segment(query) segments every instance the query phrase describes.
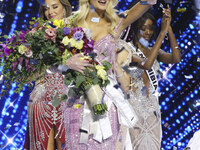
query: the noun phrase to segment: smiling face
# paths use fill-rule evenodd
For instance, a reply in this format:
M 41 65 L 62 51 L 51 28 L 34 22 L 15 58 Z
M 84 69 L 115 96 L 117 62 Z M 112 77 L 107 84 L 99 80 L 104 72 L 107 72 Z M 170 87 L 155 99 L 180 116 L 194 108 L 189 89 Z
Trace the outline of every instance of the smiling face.
M 45 16 L 48 20 L 53 18 L 54 20 L 57 19 L 59 20 L 60 19 L 64 18 L 65 9 L 61 3 L 60 4 L 60 0 L 45 0 L 44 12 Z
M 93 5 L 93 7 L 94 7 L 96 11 L 105 11 L 107 8 L 110 0 L 89 0 L 91 5 Z
M 142 26 L 140 27 L 138 26 L 140 30 L 139 31 L 137 35 L 139 40 L 141 37 L 142 37 L 149 42 L 154 32 L 153 21 L 150 19 L 146 19 L 146 20 Z

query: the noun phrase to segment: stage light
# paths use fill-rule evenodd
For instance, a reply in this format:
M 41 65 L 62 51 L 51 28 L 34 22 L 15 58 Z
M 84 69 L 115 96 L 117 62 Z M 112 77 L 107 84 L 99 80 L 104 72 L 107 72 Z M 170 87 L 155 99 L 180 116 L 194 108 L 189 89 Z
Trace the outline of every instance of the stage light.
M 177 112 L 177 110 L 175 108 L 174 111 L 175 115 Z
M 16 9 L 16 12 L 19 13 L 22 11 L 23 3 L 23 1 L 19 0 L 21 1 L 18 1 Z
M 192 92 L 190 95 L 191 98 L 194 98 L 194 94 Z
M 32 7 L 33 3 L 29 3 L 29 5 L 28 3 L 29 7 Z

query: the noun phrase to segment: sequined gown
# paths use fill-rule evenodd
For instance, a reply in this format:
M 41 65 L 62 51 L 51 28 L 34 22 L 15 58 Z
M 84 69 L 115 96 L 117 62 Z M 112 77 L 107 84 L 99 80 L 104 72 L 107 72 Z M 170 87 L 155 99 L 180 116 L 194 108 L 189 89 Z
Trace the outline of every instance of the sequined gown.
M 143 70 L 138 68 L 138 69 L 131 71 L 130 76 L 132 77 L 131 79 L 131 83 L 134 87 L 135 91 L 133 93 L 133 86 L 128 93 L 130 97 L 129 101 L 136 113 L 138 118 L 138 120 L 136 124 L 133 128 L 129 129 L 133 150 L 160 150 L 161 140 L 162 135 L 161 120 L 161 115 L 159 106 L 158 93 L 157 88 L 156 91 L 151 83 L 150 84 L 148 90 L 144 84 L 142 75 L 147 72 Z M 137 55 L 141 57 L 141 53 L 142 53 L 138 48 L 138 50 L 129 43 L 129 45 L 127 49 L 131 50 L 127 59 L 122 66 L 124 66 L 130 63 L 132 54 L 133 54 Z M 155 77 L 156 77 L 159 69 L 159 64 L 157 60 L 156 59 L 152 67 L 154 69 L 155 73 Z
M 56 67 L 51 67 L 50 69 L 45 76 L 44 80 L 39 84 L 35 86 L 30 96 L 30 101 L 28 104 L 28 116 L 29 132 L 29 136 L 30 137 L 25 139 L 27 140 L 29 139 L 29 147 L 24 146 L 26 149 L 35 150 L 46 150 L 47 148 L 50 131 L 53 127 L 56 132 L 55 138 L 60 138 L 62 150 L 66 150 L 65 134 L 66 132 L 64 126 L 63 115 L 62 111 L 62 107 L 61 103 L 58 107 L 53 107 L 51 101 L 52 98 L 57 94 L 58 94 L 58 98 L 67 91 L 63 81 L 63 77 L 61 73 L 54 68 Z M 27 142 L 26 140 L 25 143 Z
M 87 144 L 81 144 L 79 143 L 80 139 L 80 131 L 82 121 L 83 111 L 84 104 L 78 99 L 74 101 L 69 99 L 64 108 L 64 113 L 65 125 L 66 133 L 67 149 L 70 150 L 114 150 L 116 149 L 117 137 L 119 132 L 119 128 L 120 128 L 118 120 L 117 111 L 115 106 L 112 102 L 111 104 L 107 115 L 108 115 L 111 125 L 113 135 L 109 138 L 105 140 L 104 139 L 101 143 L 93 139 L 91 134 L 89 137 Z M 113 64 L 115 60 L 115 46 L 114 42 L 111 42 L 115 39 L 109 34 L 100 40 L 95 43 L 94 49 L 96 50 L 97 54 L 97 58 L 99 62 L 104 62 L 102 61 L 106 60 Z M 104 101 L 107 105 L 111 102 L 110 98 L 105 96 Z M 115 76 L 112 72 L 108 73 L 114 78 L 115 78 Z M 104 53 L 105 55 L 102 54 Z M 78 106 L 80 107 L 75 107 Z

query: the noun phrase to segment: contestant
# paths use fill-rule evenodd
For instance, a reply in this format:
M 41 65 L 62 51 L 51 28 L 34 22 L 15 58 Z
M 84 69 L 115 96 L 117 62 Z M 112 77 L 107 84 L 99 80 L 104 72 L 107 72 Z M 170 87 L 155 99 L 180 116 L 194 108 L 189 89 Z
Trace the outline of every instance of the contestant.
M 64 125 L 62 110 L 62 104 L 57 107 L 53 107 L 50 102 L 52 97 L 57 93 L 60 95 L 66 92 L 66 88 L 63 81 L 62 73 L 56 69 L 56 67 L 51 66 L 48 73 L 47 72 L 43 81 L 37 81 L 33 91 L 30 95 L 30 101 L 28 105 L 28 114 L 29 134 L 27 134 L 25 142 L 25 149 L 36 150 L 56 150 L 54 149 L 62 150 L 66 149 L 66 145 L 65 138 L 66 131 Z M 70 15 L 71 15 L 71 6 L 68 0 L 45 0 L 44 4 L 41 5 L 39 12 L 40 18 L 45 20 L 54 19 L 61 19 Z M 80 60 L 79 56 L 76 55 L 70 59 L 75 61 L 79 61 L 87 66 L 88 63 L 84 60 Z M 76 70 L 78 68 L 71 68 Z M 85 67 L 82 64 L 81 66 Z
M 122 149 L 126 148 L 122 141 L 124 141 L 119 133 L 120 127 L 117 112 L 122 109 L 120 105 L 116 105 L 115 101 L 121 93 L 113 87 L 113 90 L 106 90 L 104 100 L 108 107 L 108 111 L 104 117 L 105 119 L 103 124 L 101 119 L 94 120 L 90 115 L 91 111 L 87 109 L 87 104 L 78 99 L 69 101 L 66 105 L 64 109 L 64 114 L 65 124 L 67 145 L 67 149 L 72 150 L 111 150 Z M 92 37 L 95 42 L 95 49 L 97 53 L 97 57 L 96 58 L 100 63 L 106 60 L 113 64 L 115 69 L 115 58 L 116 44 L 115 40 L 119 37 L 120 33 L 129 25 L 140 17 L 145 12 L 150 8 L 150 5 L 142 5 L 138 3 L 132 8 L 126 12 L 128 15 L 121 19 L 117 16 L 116 11 L 114 8 L 117 4 L 117 0 L 79 0 L 79 10 L 74 14 L 78 14 L 77 15 L 74 20 L 73 25 L 81 27 L 90 29 L 92 32 Z M 118 71 L 114 69 L 109 74 L 109 78 L 112 84 L 117 84 L 116 76 L 118 76 Z M 66 65 L 69 66 L 70 58 L 67 61 Z M 120 99 L 124 101 L 124 98 Z M 127 137 L 123 137 L 124 139 Z
M 161 115 L 159 106 L 158 95 L 158 84 L 157 77 L 159 69 L 159 61 L 169 64 L 174 63 L 178 63 L 181 58 L 177 43 L 174 34 L 170 25 L 171 21 L 171 13 L 168 5 L 168 9 L 163 9 L 163 16 L 161 24 L 161 30 L 159 34 L 153 47 L 149 47 L 149 42 L 151 39 L 155 29 L 154 28 L 156 21 L 151 13 L 146 13 L 136 22 L 131 26 L 130 34 L 133 34 L 133 39 L 132 43 L 134 46 L 129 45 L 124 47 L 130 51 L 122 51 L 118 56 L 119 58 L 117 64 L 123 67 L 127 65 L 132 61 L 132 65 L 135 65 L 139 68 L 135 70 L 133 66 L 130 75 L 130 80 L 129 84 L 125 84 L 128 82 L 121 82 L 122 87 L 125 92 L 127 92 L 128 98 L 130 102 L 138 117 L 138 120 L 136 124 L 133 128 L 129 129 L 132 143 L 132 148 L 135 150 L 160 150 L 162 134 L 161 123 Z M 160 49 L 160 47 L 167 33 L 169 38 L 172 51 L 171 53 L 167 53 Z M 121 71 L 120 77 L 124 78 L 128 81 L 126 72 Z M 125 61 L 122 60 L 123 57 Z

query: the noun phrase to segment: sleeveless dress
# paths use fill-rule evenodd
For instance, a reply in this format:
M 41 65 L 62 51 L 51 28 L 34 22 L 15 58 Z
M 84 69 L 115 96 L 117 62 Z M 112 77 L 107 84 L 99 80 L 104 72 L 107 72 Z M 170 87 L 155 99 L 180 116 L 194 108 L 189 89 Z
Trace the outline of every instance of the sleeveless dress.
M 69 99 L 68 101 L 63 108 L 64 108 L 64 120 L 65 124 L 66 134 L 67 149 L 70 150 L 116 150 L 116 145 L 120 128 L 116 106 L 114 105 L 109 97 L 110 96 L 104 96 L 104 101 L 107 105 L 108 106 L 108 110 L 106 114 L 110 122 L 112 131 L 112 136 L 108 138 L 101 141 L 95 140 L 92 134 L 90 134 L 88 138 L 87 143 L 80 143 L 81 133 L 80 131 L 83 119 L 85 103 L 80 99 L 72 100 Z M 100 40 L 95 43 L 94 48 L 97 54 L 97 60 L 101 63 L 105 60 L 113 64 L 115 63 L 115 50 L 116 46 L 114 42 L 114 37 L 110 34 L 108 34 Z M 111 70 L 108 75 L 115 80 L 116 80 L 115 75 Z M 91 122 L 87 122 L 88 125 Z M 92 130 L 91 127 L 90 130 Z
M 131 79 L 131 85 L 135 87 L 136 91 L 134 93 L 132 87 L 127 94 L 130 96 L 129 101 L 133 108 L 138 118 L 138 122 L 137 120 L 135 127 L 129 129 L 133 150 L 160 150 L 162 133 L 161 122 L 161 116 L 158 97 L 158 92 L 150 82 L 150 86 L 149 89 L 146 89 L 146 86 L 144 85 L 142 75 L 146 72 L 142 69 L 138 68 L 134 70 L 133 69 L 130 73 Z M 126 45 L 128 46 L 127 50 L 129 50 L 129 54 L 126 61 L 122 65 L 122 67 L 129 64 L 131 61 L 131 56 L 134 54 L 144 58 L 144 54 L 138 49 L 137 51 L 135 47 L 134 48 L 130 42 Z M 159 69 L 159 64 L 157 60 L 156 59 L 152 67 L 155 72 L 155 77 L 158 75 L 157 72 Z M 149 94 L 147 96 L 147 91 L 148 91 Z
M 27 138 L 26 139 L 25 143 L 30 142 L 25 147 L 26 149 L 35 150 L 46 150 L 47 148 L 50 131 L 53 127 L 57 133 L 54 138 L 59 138 L 61 142 L 61 144 L 62 150 L 66 150 L 65 134 L 66 132 L 64 126 L 62 107 L 62 103 L 57 107 L 53 107 L 51 101 L 53 97 L 57 94 L 58 94 L 58 99 L 60 98 L 61 94 L 65 94 L 67 90 L 65 86 L 63 81 L 63 77 L 61 73 L 54 68 L 56 67 L 51 67 L 49 71 L 48 69 L 46 74 L 44 80 L 39 84 L 35 86 L 30 96 L 30 99 L 28 105 L 28 124 L 29 134 Z

